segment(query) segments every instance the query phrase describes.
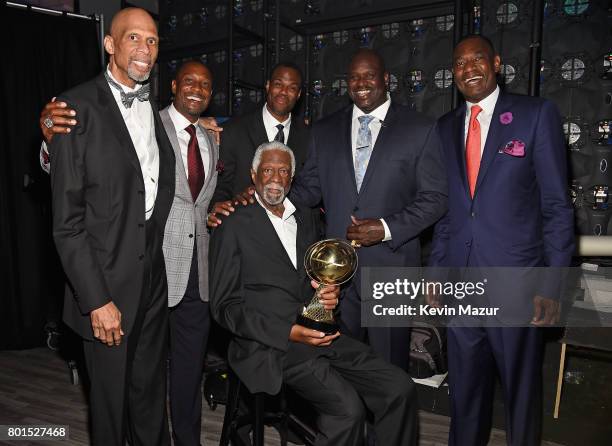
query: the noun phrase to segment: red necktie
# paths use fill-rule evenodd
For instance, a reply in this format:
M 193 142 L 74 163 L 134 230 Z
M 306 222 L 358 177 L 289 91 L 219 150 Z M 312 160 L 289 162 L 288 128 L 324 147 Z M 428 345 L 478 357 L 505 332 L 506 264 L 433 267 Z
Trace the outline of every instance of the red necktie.
M 466 160 L 467 174 L 471 197 L 473 198 L 475 190 L 479 169 L 481 158 L 481 129 L 479 121 L 477 119 L 478 114 L 483 110 L 479 105 L 473 105 L 471 108 L 471 112 L 466 143 Z
M 204 168 L 194 125 L 188 125 L 185 129 L 190 135 L 190 139 L 188 145 L 187 157 L 188 177 L 188 182 L 194 203 L 195 202 L 204 183 L 205 175 Z

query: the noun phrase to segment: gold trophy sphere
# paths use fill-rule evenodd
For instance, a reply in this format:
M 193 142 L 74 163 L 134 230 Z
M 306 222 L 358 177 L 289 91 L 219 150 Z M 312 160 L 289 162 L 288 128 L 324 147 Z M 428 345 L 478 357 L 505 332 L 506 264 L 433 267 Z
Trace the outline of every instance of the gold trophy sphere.
M 346 241 L 339 239 L 327 239 L 318 242 L 310 246 L 305 255 L 304 264 L 305 270 L 309 277 L 318 283 L 326 285 L 339 285 L 344 283 L 351 279 L 357 268 L 358 259 L 355 249 Z
M 309 277 L 321 285 L 340 285 L 351 279 L 357 269 L 358 259 L 355 249 L 350 243 L 340 239 L 325 239 L 310 246 L 305 255 L 304 262 L 305 270 Z M 320 331 L 326 334 L 335 334 L 339 329 L 334 317 L 332 310 L 326 310 L 319 301 L 318 295 L 316 292 L 312 299 L 297 319 L 297 323 L 303 326 Z

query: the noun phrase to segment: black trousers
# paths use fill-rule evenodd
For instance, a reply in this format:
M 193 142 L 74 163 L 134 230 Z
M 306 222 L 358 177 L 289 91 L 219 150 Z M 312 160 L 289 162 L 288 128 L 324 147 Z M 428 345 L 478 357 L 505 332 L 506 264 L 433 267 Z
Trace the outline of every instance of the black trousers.
M 200 444 L 202 400 L 202 380 L 205 355 L 210 327 L 209 303 L 201 300 L 199 291 L 197 261 L 197 253 L 194 246 L 194 251 L 191 268 L 185 295 L 178 305 L 170 309 L 169 317 L 170 339 L 170 374 L 169 378 L 170 392 L 170 406 L 173 438 L 176 446 L 196 446 Z
M 167 347 L 167 286 L 163 256 L 161 249 L 163 227 L 160 234 L 153 216 L 146 222 L 146 245 L 143 287 L 138 310 L 132 329 L 123 339 L 121 345 L 110 347 L 97 340 L 84 342 L 85 359 L 91 383 L 90 402 L 92 433 L 92 444 L 102 446 L 123 446 L 127 440 L 131 446 L 170 445 L 166 406 L 166 369 Z
M 360 341 L 368 343 L 376 353 L 389 362 L 409 372 L 411 327 L 362 327 L 361 320 L 361 299 L 353 282 L 343 293 L 339 304 L 341 332 L 345 333 Z
M 318 433 L 314 443 L 318 446 L 361 446 L 365 443 L 363 429 L 367 409 L 373 413 L 377 444 L 385 446 L 408 446 L 417 444 L 417 412 L 418 408 L 415 385 L 407 374 L 399 368 L 390 364 L 372 351 L 370 347 L 343 334 L 328 347 L 316 347 L 295 343 L 290 344 L 283 370 L 283 382 L 312 404 L 318 412 L 317 425 Z

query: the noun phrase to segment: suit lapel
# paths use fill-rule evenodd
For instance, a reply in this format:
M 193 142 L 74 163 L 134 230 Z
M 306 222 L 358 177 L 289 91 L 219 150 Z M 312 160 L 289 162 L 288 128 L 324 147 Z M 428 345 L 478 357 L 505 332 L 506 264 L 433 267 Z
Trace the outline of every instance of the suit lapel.
M 158 183 L 162 183 L 162 180 L 173 185 L 175 184 L 175 154 L 160 116 L 155 103 L 151 102 L 151 106 L 154 119 L 155 133 L 158 147 L 160 164 L 159 173 L 159 179 Z
M 390 136 L 397 114 L 396 110 L 392 101 L 385 117 L 384 125 L 382 124 L 370 157 L 366 171 L 359 194 L 362 195 L 367 188 L 368 183 L 373 176 L 377 165 L 384 155 L 384 149 Z
M 341 125 L 339 129 L 340 140 L 337 146 L 341 153 L 341 162 L 346 165 L 346 170 L 350 177 L 349 181 L 352 185 L 352 189 L 355 195 L 357 195 L 357 189 L 353 159 L 352 140 L 351 132 L 352 130 L 352 105 L 345 109 Z M 338 171 L 342 171 L 344 169 L 338 169 Z
M 177 162 L 177 169 L 176 174 L 182 189 L 182 194 L 191 196 L 188 185 L 187 176 L 182 160 L 182 156 L 178 139 L 174 125 L 171 119 L 167 108 L 166 108 L 160 112 L 160 117 L 161 119 L 173 149 Z
M 260 109 L 257 113 L 253 113 L 251 122 L 250 123 L 248 131 L 249 131 L 249 136 L 251 140 L 251 146 L 253 149 L 251 156 L 254 154 L 256 148 L 261 144 L 268 141 L 267 133 L 263 121 L 263 117 L 262 112 Z
M 297 224 L 296 249 L 296 258 L 297 268 L 299 276 L 302 281 L 306 276 L 304 265 L 304 258 L 307 248 L 307 236 L 305 224 L 305 219 L 310 216 L 306 215 L 298 209 L 296 209 L 295 216 Z
M 293 149 L 296 145 L 296 141 L 300 140 L 301 127 L 296 124 L 296 117 L 292 113 L 291 119 L 290 130 L 288 139 L 286 139 L 286 145 Z
M 498 145 L 498 141 L 503 137 L 502 132 L 503 130 L 499 115 L 507 110 L 507 97 L 500 92 L 491 120 L 483 153 L 478 174 L 474 198 L 476 197 L 479 188 L 483 182 L 492 163 L 497 153 Z
M 124 150 L 122 152 L 130 164 L 134 167 L 144 186 L 144 182 L 140 165 L 135 148 L 125 122 L 110 89 L 111 88 L 108 84 L 103 74 L 100 74 L 97 79 L 98 95 L 100 104 L 106 109 L 106 115 L 114 129 L 116 129 L 116 138 Z
M 204 195 L 211 181 L 213 176 L 213 172 L 215 171 L 217 162 L 217 152 L 215 149 L 215 143 L 212 137 L 208 133 L 205 129 L 200 126 L 200 130 L 203 132 L 206 142 L 208 146 L 208 150 L 209 168 L 205 175 L 205 182 L 198 196 L 196 201 L 201 200 Z
M 456 116 L 454 120 L 453 136 L 456 158 L 458 165 L 460 175 L 466 196 L 470 195 L 467 179 L 467 174 L 465 154 L 465 129 L 466 107 L 465 101 L 455 112 Z
M 252 207 L 254 212 L 252 217 L 256 220 L 249 230 L 253 233 L 255 238 L 263 242 L 269 252 L 284 262 L 289 267 L 295 271 L 295 268 L 280 239 L 274 227 L 267 214 L 266 209 L 258 203 L 255 203 Z

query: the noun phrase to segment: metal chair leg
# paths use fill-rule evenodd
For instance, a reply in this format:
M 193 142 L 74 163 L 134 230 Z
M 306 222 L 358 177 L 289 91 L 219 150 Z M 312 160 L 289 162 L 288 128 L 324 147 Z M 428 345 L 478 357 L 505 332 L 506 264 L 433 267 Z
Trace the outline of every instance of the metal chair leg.
M 235 421 L 239 407 L 240 383 L 233 373 L 229 373 L 228 377 L 229 383 L 227 403 L 224 418 L 219 446 L 229 446 L 229 443 L 232 431 L 232 426 Z
M 265 404 L 265 395 L 262 393 L 258 393 L 254 395 L 254 414 L 253 437 L 253 446 L 264 446 L 264 433 L 265 425 L 264 427 Z

